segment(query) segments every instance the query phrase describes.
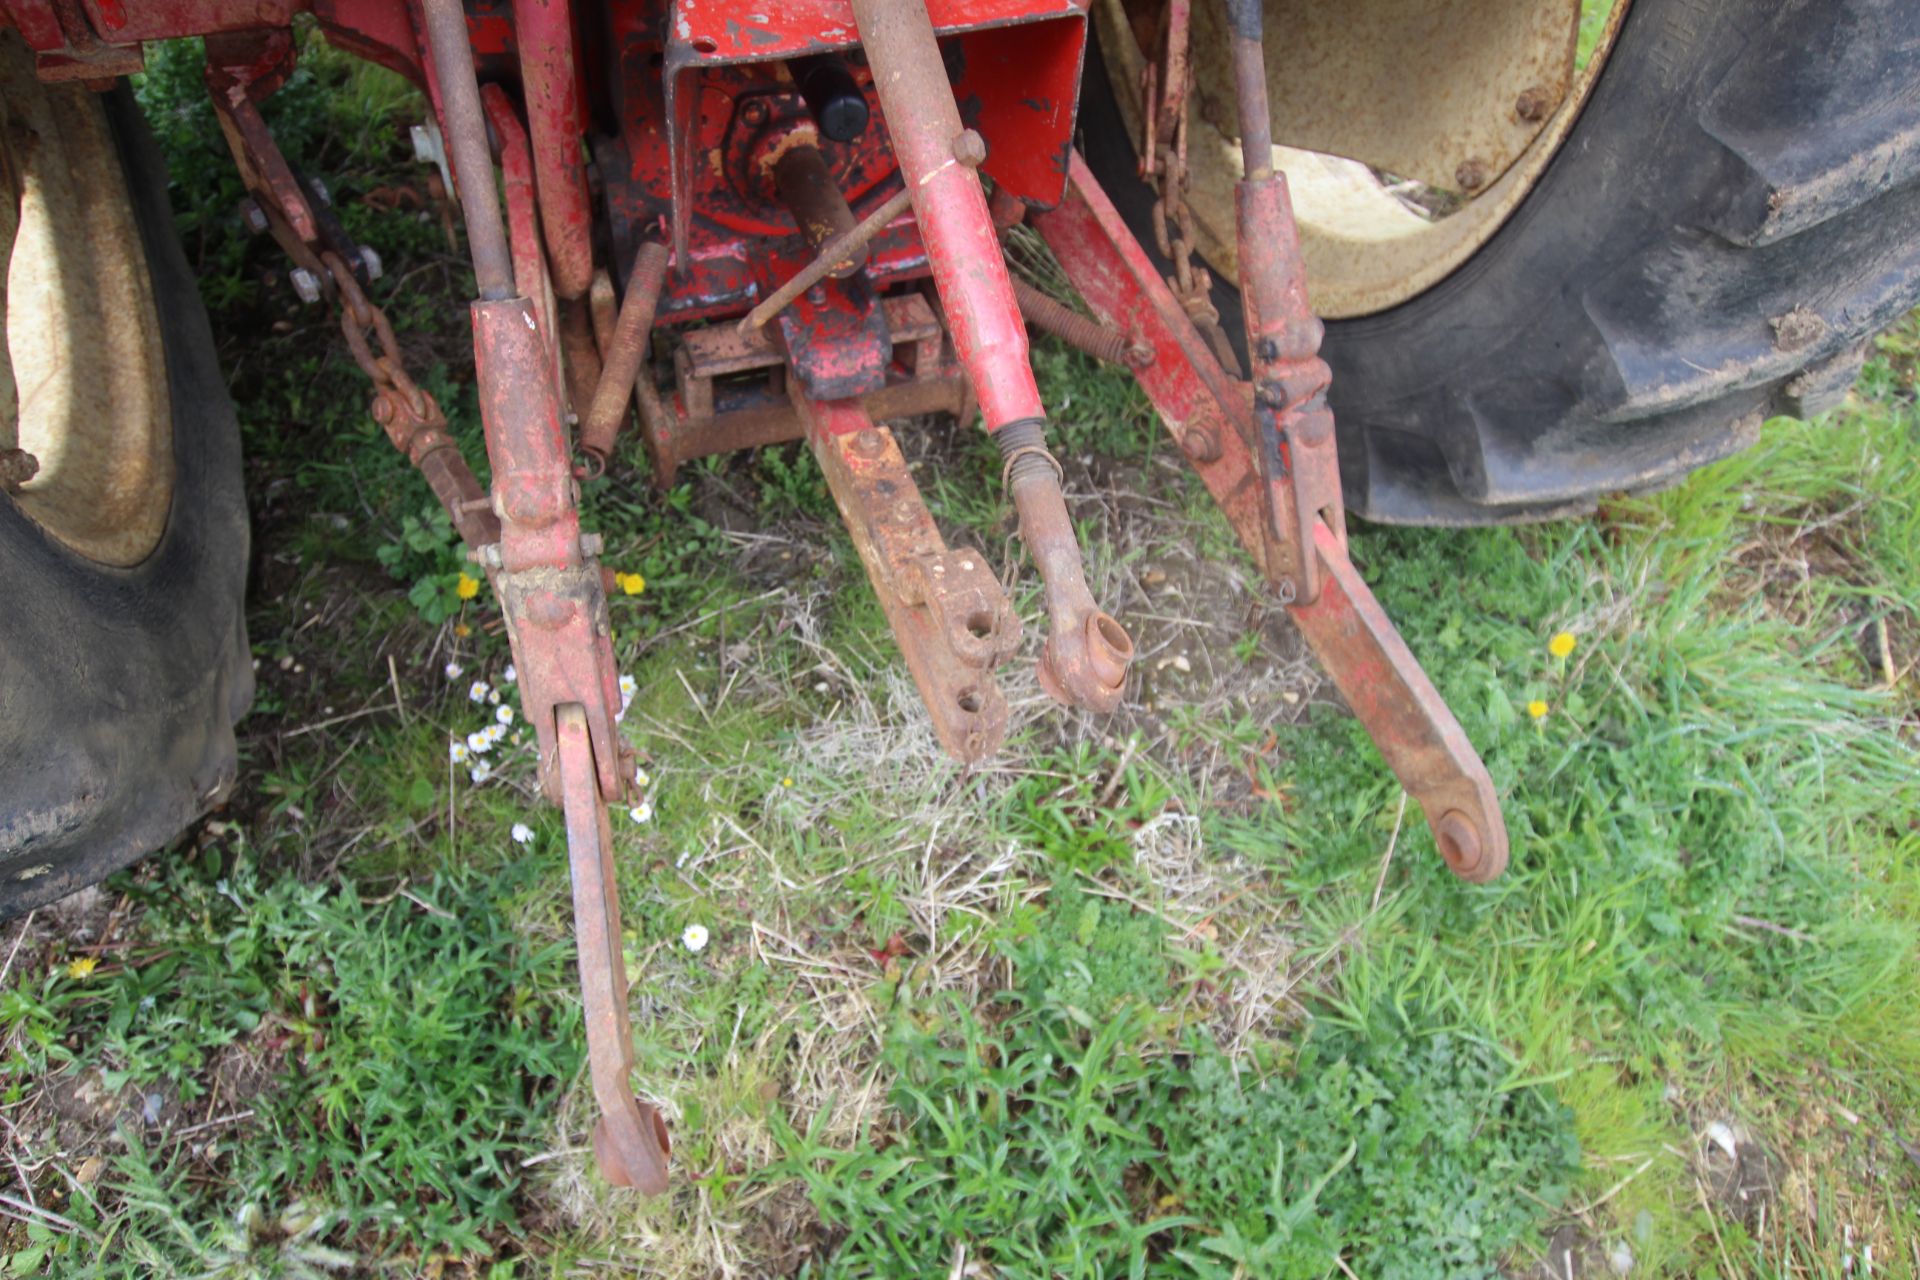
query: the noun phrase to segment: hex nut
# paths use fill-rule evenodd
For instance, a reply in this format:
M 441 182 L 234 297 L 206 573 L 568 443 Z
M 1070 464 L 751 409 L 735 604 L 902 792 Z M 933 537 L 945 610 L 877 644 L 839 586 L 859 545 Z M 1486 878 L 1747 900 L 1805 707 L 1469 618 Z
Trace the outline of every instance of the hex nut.
M 305 267 L 295 267 L 289 274 L 289 280 L 302 303 L 311 304 L 318 302 L 322 295 L 320 283 L 316 276 Z

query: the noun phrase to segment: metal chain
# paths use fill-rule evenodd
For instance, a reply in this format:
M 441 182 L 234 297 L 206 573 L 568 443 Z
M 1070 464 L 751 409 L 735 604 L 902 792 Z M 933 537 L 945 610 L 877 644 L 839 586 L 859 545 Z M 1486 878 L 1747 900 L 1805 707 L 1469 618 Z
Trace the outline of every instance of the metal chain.
M 1240 366 L 1211 297 L 1213 278 L 1209 269 L 1194 260 L 1195 224 L 1185 196 L 1189 187 L 1187 99 L 1191 0 L 1173 0 L 1168 4 L 1164 68 L 1149 61 L 1143 72 L 1144 143 L 1141 149 L 1143 176 L 1154 180 L 1157 196 L 1150 215 L 1156 247 L 1175 267 L 1167 283 L 1222 365 L 1237 375 Z
M 447 421 L 436 401 L 410 377 L 402 363 L 395 334 L 384 311 L 368 299 L 342 258 L 329 250 L 320 257 L 341 299 L 341 329 L 356 364 L 375 386 L 372 416 L 384 426 L 396 445 L 413 456 L 425 429 L 444 429 Z M 370 332 L 380 348 L 376 354 L 368 337 Z

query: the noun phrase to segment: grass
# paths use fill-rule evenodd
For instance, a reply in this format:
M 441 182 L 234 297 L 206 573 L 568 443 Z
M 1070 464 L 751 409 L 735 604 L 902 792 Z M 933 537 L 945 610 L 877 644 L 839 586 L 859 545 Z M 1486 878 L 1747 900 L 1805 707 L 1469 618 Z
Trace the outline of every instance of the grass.
M 1105 723 L 1048 705 L 1023 660 L 1003 673 L 1016 721 L 1006 751 L 973 771 L 943 760 L 818 476 L 795 448 L 697 464 L 671 495 L 651 495 L 633 456 L 585 488 L 612 565 L 647 580 L 613 602 L 620 655 L 636 691 L 623 725 L 650 776 L 648 820 L 616 814 L 640 1089 L 673 1120 L 677 1189 L 655 1204 L 607 1190 L 592 1171 L 559 818 L 536 801 L 530 743 L 509 731 L 479 784 L 448 753 L 492 718 L 515 697 L 493 605 L 453 591 L 461 564 L 424 488 L 379 436 L 332 322 L 271 279 L 275 256 L 191 195 L 218 155 L 188 49 L 156 53 L 142 96 L 158 117 L 247 435 L 258 547 L 249 624 L 261 675 L 239 796 L 165 854 L 0 935 L 8 1274 L 561 1276 L 612 1268 L 652 1275 L 1397 1276 L 1638 1275 L 1898 1276 L 1918 1273 L 1920 791 L 1912 667 L 1920 655 L 1920 320 L 1882 335 L 1847 406 L 1821 423 L 1770 422 L 1759 446 L 1660 495 L 1611 501 L 1590 521 L 1496 531 L 1353 530 L 1354 554 L 1490 763 L 1515 841 L 1513 870 L 1486 889 L 1451 880 L 1420 821 L 1234 553 L 1224 524 L 1166 449 L 1136 392 L 1065 351 L 1038 353 L 1098 597 L 1134 628 L 1142 654 L 1128 708 Z M 379 74 L 313 49 L 282 133 L 390 266 L 377 292 L 475 464 L 483 463 L 459 317 L 471 280 L 431 210 L 375 211 L 358 197 L 423 181 L 402 140 L 407 99 Z M 1009 568 L 1034 647 L 1038 599 L 978 437 L 937 424 L 902 437 L 948 530 Z

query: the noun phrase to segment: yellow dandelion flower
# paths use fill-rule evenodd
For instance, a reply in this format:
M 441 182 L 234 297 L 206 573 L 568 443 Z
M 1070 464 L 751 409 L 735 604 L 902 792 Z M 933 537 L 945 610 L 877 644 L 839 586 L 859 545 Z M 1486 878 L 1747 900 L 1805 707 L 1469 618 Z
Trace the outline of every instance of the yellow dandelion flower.
M 81 980 L 87 978 L 98 965 L 98 957 L 84 956 L 71 960 L 66 967 L 67 974 L 71 979 Z
M 636 572 L 624 572 L 616 574 L 616 582 L 624 594 L 632 596 L 641 594 L 645 589 L 646 583 L 643 575 Z
M 453 628 L 454 637 L 463 639 L 471 636 L 471 629 L 466 623 L 456 623 Z
M 1577 640 L 1574 634 L 1566 631 L 1556 633 L 1551 638 L 1548 645 L 1549 653 L 1555 658 L 1563 659 L 1569 656 L 1575 649 Z
M 1549 705 L 1544 701 L 1536 699 L 1527 703 L 1527 711 L 1530 717 L 1536 721 L 1545 717 L 1549 712 Z
M 795 785 L 793 777 L 788 776 L 781 779 L 781 786 L 784 788 L 791 788 Z
M 465 600 L 472 599 L 477 596 L 480 584 L 479 580 L 462 571 L 457 579 L 456 588 L 456 593 L 459 598 Z

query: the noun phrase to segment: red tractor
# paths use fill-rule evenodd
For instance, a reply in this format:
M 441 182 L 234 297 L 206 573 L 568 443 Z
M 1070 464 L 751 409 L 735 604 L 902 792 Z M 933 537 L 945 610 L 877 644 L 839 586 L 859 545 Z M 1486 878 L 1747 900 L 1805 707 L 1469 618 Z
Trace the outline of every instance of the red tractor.
M 636 430 L 659 485 L 689 458 L 802 439 L 819 462 L 946 752 L 975 761 L 999 749 L 1008 719 L 994 669 L 1017 653 L 1023 625 L 982 552 L 945 543 L 885 422 L 945 412 L 988 432 L 1045 596 L 1039 682 L 1060 703 L 1104 713 L 1125 698 L 1132 640 L 1089 591 L 1028 353 L 1028 330 L 1043 329 L 1134 377 L 1428 823 L 1450 869 L 1480 883 L 1507 866 L 1508 838 L 1488 771 L 1347 558 L 1346 515 L 1442 525 L 1577 514 L 1606 491 L 1654 486 L 1743 446 L 1770 413 L 1814 414 L 1846 389 L 1866 337 L 1920 294 L 1920 14 L 1895 0 L 1809 6 L 1645 0 L 1584 14 L 1578 0 L 776 0 L 5 0 L 0 5 L 9 371 L 0 452 L 0 911 L 13 914 L 71 891 L 164 842 L 234 781 L 233 723 L 252 693 L 240 604 L 247 537 L 235 429 L 189 272 L 168 228 L 164 175 L 119 79 L 141 67 L 143 41 L 206 36 L 206 85 L 251 199 L 245 214 L 284 248 L 297 289 L 335 304 L 379 423 L 429 483 L 502 605 L 547 797 L 565 809 L 602 1171 L 652 1193 L 666 1187 L 669 1135 L 629 1086 L 631 1043 L 607 814 L 630 778 L 598 540 L 581 532 L 578 487 Z M 334 44 L 418 83 L 434 109 L 423 143 L 457 193 L 478 286 L 470 315 L 491 485 L 477 483 L 367 290 L 381 268 L 277 148 L 259 109 L 291 73 L 301 12 Z M 1021 225 L 1052 251 L 1085 314 L 1010 274 L 1004 246 Z

